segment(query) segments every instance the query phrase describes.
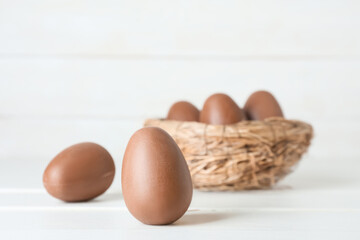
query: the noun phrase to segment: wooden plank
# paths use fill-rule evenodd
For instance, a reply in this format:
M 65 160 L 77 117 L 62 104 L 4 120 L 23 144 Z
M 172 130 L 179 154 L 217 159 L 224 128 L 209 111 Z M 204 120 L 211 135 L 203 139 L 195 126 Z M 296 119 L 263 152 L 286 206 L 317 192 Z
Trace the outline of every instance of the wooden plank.
M 268 190 L 233 192 L 215 192 L 211 193 L 207 192 L 194 191 L 193 198 L 190 208 L 190 212 L 201 211 L 205 209 L 218 210 L 228 210 L 232 209 L 243 210 L 256 210 L 260 209 L 266 211 L 302 211 L 327 212 L 325 211 L 341 212 L 358 211 L 360 216 L 360 205 L 359 207 L 360 194 L 359 190 L 354 189 L 350 190 L 343 190 L 336 185 L 326 190 L 310 188 L 305 189 L 297 187 L 298 183 L 291 188 Z M 18 189 L 18 191 L 6 189 L 0 189 L 0 211 L 69 211 L 73 210 L 92 211 L 116 211 L 127 210 L 120 190 L 119 182 L 114 182 L 114 186 L 107 192 L 92 201 L 81 203 L 66 203 L 52 197 L 42 189 Z M 285 185 L 280 184 L 278 189 Z M 360 186 L 358 181 L 356 187 Z M 350 186 L 355 186 L 355 183 Z M 305 181 L 309 184 L 309 181 Z
M 0 164 L 6 164 L 7 161 L 12 162 L 14 158 L 19 161 L 37 161 L 45 164 L 59 152 L 65 148 L 76 143 L 88 141 L 98 143 L 104 146 L 116 160 L 121 158 L 128 141 L 133 133 L 138 129 L 142 127 L 142 120 L 90 120 L 83 119 L 77 120 L 40 120 L 42 119 L 28 120 L 2 120 L 0 126 L 0 144 L 1 142 L 0 154 L 2 162 Z
M 359 102 L 360 72 L 358 60 L 339 61 L 335 60 L 263 61 L 191 61 L 175 60 L 171 61 L 155 60 L 114 60 L 94 59 L 90 60 L 54 59 L 16 59 L 0 59 L 0 117 L 16 116 L 55 117 L 65 118 L 72 117 L 88 118 L 95 117 L 109 118 L 113 119 L 139 117 L 164 117 L 170 105 L 177 100 L 186 99 L 194 103 L 200 108 L 207 97 L 211 94 L 217 92 L 225 92 L 229 94 L 242 106 L 250 93 L 259 89 L 266 89 L 273 92 L 281 104 L 287 117 L 311 121 L 318 120 L 353 120 L 358 121 L 360 117 L 360 110 L 353 105 Z
M 223 237 L 230 239 L 237 239 L 241 236 L 247 238 L 251 236 L 255 239 L 263 239 L 266 235 L 266 239 L 280 239 L 302 239 L 306 238 L 339 239 L 334 237 L 345 236 L 349 239 L 357 239 L 360 235 L 357 225 L 359 218 L 359 212 L 299 212 L 287 211 L 281 212 L 244 210 L 240 211 L 231 210 L 225 211 L 203 211 L 188 213 L 172 226 L 152 226 L 144 225 L 137 221 L 126 211 L 72 211 L 51 211 L 19 212 L 13 211 L 1 212 L 0 224 L 1 234 L 10 230 L 18 233 L 10 236 L 21 236 L 25 233 L 36 233 L 40 230 L 52 231 L 53 235 L 52 239 L 59 239 L 57 233 L 61 236 L 73 237 L 78 235 L 70 235 L 75 230 L 80 230 L 86 237 L 90 233 L 98 237 L 101 232 L 109 239 L 119 239 L 119 237 L 131 237 L 131 239 L 143 239 L 144 235 L 151 239 L 167 239 L 172 236 L 176 239 L 198 239 L 204 236 L 208 239 Z M 49 236 L 49 233 L 43 232 L 39 236 Z
M 41 0 L 35 1 L 15 0 L 17 1 L 1 1 L 0 16 L 0 53 L 4 55 L 33 55 L 112 56 L 191 56 L 275 56 L 308 56 L 359 55 L 360 51 L 360 15 L 360 4 L 354 0 L 336 1 L 309 1 L 289 2 L 278 0 L 269 2 L 265 0 L 251 1 L 240 1 L 232 0 L 225 2 L 200 0 L 192 1 L 163 1 L 150 2 L 142 0 L 130 1 L 122 1 L 104 0 L 100 6 L 97 1 L 87 1 L 83 0 L 67 1 L 56 0 L 52 1 Z

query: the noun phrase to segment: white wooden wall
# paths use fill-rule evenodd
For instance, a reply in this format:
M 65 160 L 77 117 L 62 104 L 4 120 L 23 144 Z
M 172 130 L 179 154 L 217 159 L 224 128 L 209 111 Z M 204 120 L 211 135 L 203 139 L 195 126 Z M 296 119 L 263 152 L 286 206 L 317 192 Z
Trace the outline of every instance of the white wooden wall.
M 44 166 L 59 151 L 69 145 L 82 141 L 95 141 L 109 149 L 119 167 L 122 157 L 122 153 L 131 134 L 140 127 L 144 118 L 165 116 L 169 106 L 176 100 L 187 99 L 200 107 L 207 96 L 215 92 L 227 92 L 242 105 L 253 90 L 264 89 L 272 91 L 280 102 L 287 117 L 313 123 L 316 135 L 309 156 L 326 161 L 329 157 L 348 158 L 360 158 L 360 2 L 355 0 L 331 1 L 234 0 L 218 1 L 211 0 L 133 1 L 111 0 L 98 1 L 86 0 L 38 0 L 34 1 L 16 0 L 0 0 L 0 168 L 7 162 L 26 161 L 40 162 Z

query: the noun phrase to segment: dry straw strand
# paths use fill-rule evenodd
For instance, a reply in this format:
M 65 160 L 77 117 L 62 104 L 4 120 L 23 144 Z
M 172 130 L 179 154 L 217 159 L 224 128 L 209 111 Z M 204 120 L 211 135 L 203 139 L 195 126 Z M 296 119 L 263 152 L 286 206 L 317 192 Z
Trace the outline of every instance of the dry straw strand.
M 313 136 L 313 131 L 312 126 L 302 121 L 288 120 L 277 117 L 275 118 L 269 118 L 262 121 L 244 121 L 230 125 L 209 125 L 197 122 L 184 122 L 168 120 L 154 119 L 149 119 L 145 121 L 144 126 L 153 126 L 162 128 L 172 136 L 179 146 L 183 153 L 188 165 L 192 178 L 194 187 L 201 190 L 212 191 L 232 191 L 248 189 L 260 189 L 269 188 L 285 176 L 290 173 L 301 157 L 307 150 Z

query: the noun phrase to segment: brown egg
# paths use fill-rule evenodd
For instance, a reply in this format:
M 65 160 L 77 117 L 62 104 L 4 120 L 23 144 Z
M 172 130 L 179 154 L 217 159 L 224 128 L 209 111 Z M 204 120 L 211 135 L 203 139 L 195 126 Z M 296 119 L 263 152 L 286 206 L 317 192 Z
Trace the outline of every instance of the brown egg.
M 87 201 L 100 195 L 106 191 L 110 186 L 113 180 L 115 173 L 115 166 L 112 158 L 108 151 L 101 146 L 94 143 L 86 142 L 73 145 L 60 152 L 48 165 L 43 175 L 43 183 L 46 189 L 53 197 L 69 202 Z
M 170 109 L 167 116 L 167 120 L 187 121 L 199 121 L 199 111 L 194 105 L 189 102 L 184 101 L 180 101 L 173 104 Z
M 214 94 L 209 97 L 205 102 L 203 108 L 200 113 L 200 122 L 218 125 L 233 124 L 245 119 L 244 114 L 242 110 L 229 96 L 224 94 L 218 93 L 219 94 Z
M 124 156 L 122 168 L 122 190 L 124 199 L 127 207 L 133 216 L 143 223 L 153 225 L 158 225 L 171 224 L 181 217 L 187 210 L 191 202 L 192 196 L 192 183 L 190 173 L 182 153 L 178 146 L 169 134 L 160 128 L 152 127 L 146 127 L 135 132 L 129 141 Z
M 282 117 L 284 116 L 282 112 L 281 108 L 279 104 L 275 98 L 270 92 L 264 91 L 257 91 L 252 94 L 248 99 L 245 105 L 244 110 L 248 119 L 251 120 L 259 120 L 261 121 L 269 117 Z

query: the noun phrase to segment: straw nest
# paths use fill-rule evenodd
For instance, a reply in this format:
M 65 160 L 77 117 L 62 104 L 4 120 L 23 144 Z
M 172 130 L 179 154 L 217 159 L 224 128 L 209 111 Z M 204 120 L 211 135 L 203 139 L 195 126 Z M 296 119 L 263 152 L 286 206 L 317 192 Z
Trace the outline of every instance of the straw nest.
M 281 118 L 270 118 L 263 121 L 244 121 L 231 125 L 209 125 L 197 122 L 187 122 L 153 119 L 146 120 L 143 126 L 153 126 L 162 128 L 172 136 L 179 146 L 183 153 L 188 165 L 191 174 L 194 187 L 201 190 L 208 190 L 233 191 L 247 189 L 259 189 L 268 188 L 272 186 L 278 181 L 291 172 L 309 146 L 313 135 L 313 131 L 311 125 L 300 121 L 288 120 Z

